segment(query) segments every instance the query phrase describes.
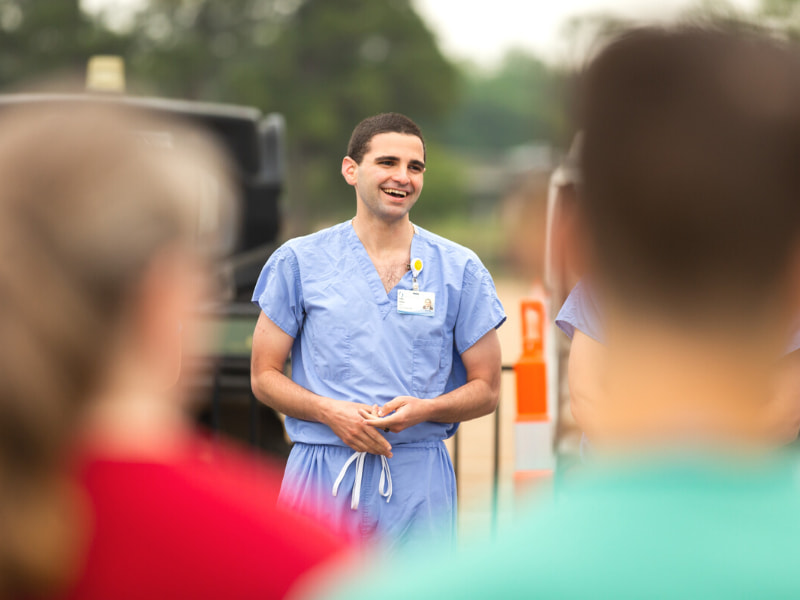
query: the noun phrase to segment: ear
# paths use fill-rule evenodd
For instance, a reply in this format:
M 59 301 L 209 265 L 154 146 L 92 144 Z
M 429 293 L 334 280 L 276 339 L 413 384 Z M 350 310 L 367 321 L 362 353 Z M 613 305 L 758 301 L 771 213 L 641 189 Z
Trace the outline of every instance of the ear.
M 342 175 L 347 183 L 352 186 L 355 186 L 357 182 L 357 174 L 358 164 L 353 159 L 348 156 L 343 158 L 341 170 Z

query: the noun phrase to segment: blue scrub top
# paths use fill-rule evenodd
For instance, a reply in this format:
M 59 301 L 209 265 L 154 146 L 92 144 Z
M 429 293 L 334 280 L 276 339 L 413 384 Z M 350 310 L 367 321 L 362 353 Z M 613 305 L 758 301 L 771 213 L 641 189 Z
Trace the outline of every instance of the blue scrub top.
M 435 293 L 434 316 L 399 314 L 397 308 L 397 289 L 412 289 L 412 273 L 408 271 L 394 289 L 387 294 L 378 273 L 349 221 L 310 235 L 291 240 L 274 252 L 262 270 L 252 298 L 271 321 L 295 339 L 292 348 L 292 381 L 323 397 L 381 406 L 399 395 L 433 399 L 466 383 L 466 371 L 459 356 L 490 331 L 507 319 L 489 273 L 472 251 L 416 226 L 411 246 L 411 259 L 421 259 L 424 265 L 417 279 L 420 291 Z M 345 445 L 326 424 L 286 417 L 287 432 L 293 441 L 314 444 Z M 447 439 L 456 431 L 458 424 L 425 422 L 398 433 L 384 434 L 391 444 Z

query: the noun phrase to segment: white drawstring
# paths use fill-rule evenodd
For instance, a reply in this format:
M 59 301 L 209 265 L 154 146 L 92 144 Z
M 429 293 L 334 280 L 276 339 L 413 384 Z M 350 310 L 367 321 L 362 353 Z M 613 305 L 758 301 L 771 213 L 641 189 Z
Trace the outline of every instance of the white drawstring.
M 382 464 L 381 473 L 379 483 L 379 494 L 386 498 L 386 502 L 388 503 L 392 495 L 392 482 L 391 475 L 387 458 L 381 454 L 380 457 Z
M 351 498 L 351 510 L 357 510 L 359 505 L 364 462 L 367 454 L 366 452 L 354 452 L 348 459 L 343 466 L 333 486 L 332 495 L 337 497 L 338 489 L 350 465 L 355 461 L 356 465 L 356 469 Z M 386 498 L 387 504 L 392 497 L 392 481 L 388 461 L 385 456 L 381 455 L 381 471 L 378 490 L 380 495 Z
M 366 452 L 356 452 L 351 455 L 342 468 L 333 486 L 332 492 L 333 496 L 337 496 L 338 488 L 342 481 L 351 463 L 356 461 L 356 471 L 354 484 L 352 492 L 351 505 L 351 510 L 356 510 L 359 504 L 361 481 L 363 473 L 363 464 L 366 456 Z

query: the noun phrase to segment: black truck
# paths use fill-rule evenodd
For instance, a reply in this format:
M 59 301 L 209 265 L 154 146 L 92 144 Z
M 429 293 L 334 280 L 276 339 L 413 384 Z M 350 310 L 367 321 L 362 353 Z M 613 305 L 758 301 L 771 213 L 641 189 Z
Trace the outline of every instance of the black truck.
M 250 389 L 250 357 L 253 331 L 259 312 L 249 300 L 262 266 L 275 248 L 281 224 L 279 201 L 284 183 L 285 125 L 283 117 L 275 113 L 265 115 L 256 108 L 240 106 L 111 94 L 86 93 L 82 94 L 16 94 L 0 95 L 0 111 L 16 106 L 37 104 L 54 108 L 76 102 L 104 102 L 115 103 L 171 121 L 186 122 L 211 134 L 228 154 L 235 168 L 235 175 L 241 199 L 239 232 L 226 253 L 218 259 L 217 268 L 223 291 L 223 300 L 199 308 L 201 322 L 214 329 L 214 345 L 194 353 L 184 354 L 184 363 L 203 363 L 205 375 L 191 383 L 198 422 L 217 433 L 247 442 L 268 453 L 281 457 L 288 456 L 289 446 L 285 439 L 283 426 L 277 414 L 256 401 Z M 146 133 L 154 144 L 168 141 L 177 145 L 181 140 L 172 138 L 170 131 Z

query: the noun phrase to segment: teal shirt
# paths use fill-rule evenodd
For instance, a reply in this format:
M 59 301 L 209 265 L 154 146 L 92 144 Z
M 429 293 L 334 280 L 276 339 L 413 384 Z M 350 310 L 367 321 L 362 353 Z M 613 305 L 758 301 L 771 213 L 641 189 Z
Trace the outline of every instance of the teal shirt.
M 795 464 L 786 460 L 742 466 L 708 460 L 683 461 L 610 468 L 588 474 L 560 489 L 550 506 L 531 506 L 526 516 L 517 518 L 513 532 L 500 536 L 497 541 L 473 545 L 452 556 L 432 546 L 429 553 L 390 560 L 378 569 L 360 567 L 358 576 L 346 577 L 349 584 L 325 597 L 338 600 L 492 598 L 800 598 L 800 492 Z

